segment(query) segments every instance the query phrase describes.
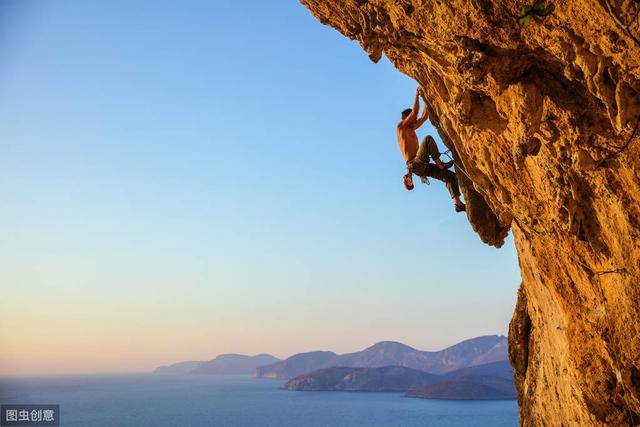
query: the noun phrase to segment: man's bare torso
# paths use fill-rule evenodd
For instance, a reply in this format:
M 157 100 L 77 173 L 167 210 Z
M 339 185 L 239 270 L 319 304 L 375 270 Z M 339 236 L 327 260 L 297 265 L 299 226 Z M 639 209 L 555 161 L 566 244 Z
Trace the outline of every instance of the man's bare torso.
M 404 125 L 401 121 L 397 126 L 397 136 L 400 149 L 405 160 L 406 161 L 413 159 L 416 155 L 418 151 L 419 145 L 418 138 L 414 128 L 413 124 L 408 124 Z

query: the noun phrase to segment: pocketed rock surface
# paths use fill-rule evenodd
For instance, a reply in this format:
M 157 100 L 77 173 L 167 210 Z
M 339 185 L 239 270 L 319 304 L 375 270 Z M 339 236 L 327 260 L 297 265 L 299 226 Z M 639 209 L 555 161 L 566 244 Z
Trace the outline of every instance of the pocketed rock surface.
M 439 134 L 453 153 L 470 223 L 483 242 L 500 248 L 510 229 L 514 236 L 523 280 L 510 330 L 510 358 L 515 370 L 522 425 L 634 425 L 640 422 L 640 241 L 640 188 L 639 184 L 640 130 L 630 139 L 640 114 L 640 21 L 626 28 L 640 4 L 630 0 L 546 1 L 542 17 L 534 15 L 524 27 L 517 21 L 525 2 L 499 0 L 301 0 L 322 23 L 332 26 L 350 39 L 356 39 L 374 62 L 386 55 L 399 71 L 411 77 L 425 89 Z

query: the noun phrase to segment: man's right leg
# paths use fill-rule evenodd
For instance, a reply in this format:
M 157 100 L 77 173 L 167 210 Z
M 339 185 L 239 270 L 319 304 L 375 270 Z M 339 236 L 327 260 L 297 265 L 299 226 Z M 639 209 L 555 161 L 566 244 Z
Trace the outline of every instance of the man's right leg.
M 453 164 L 453 162 L 442 162 L 440 158 L 440 153 L 438 149 L 437 145 L 433 137 L 427 134 L 420 145 L 417 156 L 419 159 L 426 163 L 428 162 L 429 157 L 433 160 L 438 167 L 443 170 L 450 168 Z

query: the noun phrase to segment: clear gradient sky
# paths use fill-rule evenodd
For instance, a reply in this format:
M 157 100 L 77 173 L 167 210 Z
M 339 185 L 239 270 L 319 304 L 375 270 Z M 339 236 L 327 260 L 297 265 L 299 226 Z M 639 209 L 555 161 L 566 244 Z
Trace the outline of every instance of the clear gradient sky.
M 182 360 L 209 359 L 220 353 L 271 353 L 279 357 L 310 350 L 356 351 L 380 340 L 397 340 L 421 349 L 435 350 L 473 336 L 506 332 L 520 278 L 511 237 L 500 251 L 482 244 L 462 214 L 455 214 L 444 186 L 439 181 L 407 193 L 400 182 L 405 169 L 394 135 L 400 111 L 411 104 L 416 85 L 385 60 L 373 65 L 358 45 L 320 23 L 295 1 L 28 1 L 3 1 L 0 10 L 0 224 L 0 374 L 28 374 L 149 370 L 158 365 Z M 434 133 L 428 124 L 418 134 Z

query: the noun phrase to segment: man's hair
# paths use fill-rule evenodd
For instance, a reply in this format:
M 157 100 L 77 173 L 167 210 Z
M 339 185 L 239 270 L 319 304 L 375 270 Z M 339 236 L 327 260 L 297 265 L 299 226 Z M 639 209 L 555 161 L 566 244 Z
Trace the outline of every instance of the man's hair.
M 412 111 L 412 109 L 410 108 L 403 110 L 401 114 L 403 119 L 407 117 Z

